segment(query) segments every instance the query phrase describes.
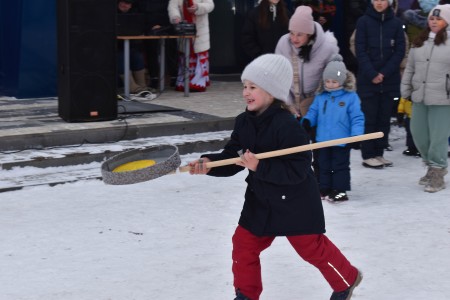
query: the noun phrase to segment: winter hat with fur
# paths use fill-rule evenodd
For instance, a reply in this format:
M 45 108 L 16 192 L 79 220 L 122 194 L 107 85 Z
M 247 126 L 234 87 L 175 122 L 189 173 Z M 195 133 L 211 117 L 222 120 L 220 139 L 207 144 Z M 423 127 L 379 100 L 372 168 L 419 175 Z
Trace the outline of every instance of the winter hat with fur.
M 241 81 L 248 80 L 254 83 L 270 94 L 275 98 L 286 102 L 288 97 L 293 78 L 293 70 L 290 61 L 282 55 L 274 54 L 266 54 L 258 57 L 246 66 L 241 76 Z
M 289 24 L 289 30 L 295 32 L 299 32 L 308 34 L 312 34 L 315 32 L 313 16 L 312 15 L 312 11 L 311 7 L 307 6 L 299 6 L 295 11 L 295 12 L 290 19 Z
M 450 24 L 450 4 L 447 4 L 443 5 L 438 5 L 436 6 L 430 11 L 429 16 L 435 16 L 440 17 L 445 20 L 445 21 L 449 26 Z
M 344 64 L 342 56 L 338 54 L 336 54 L 327 65 L 324 70 L 323 73 L 323 80 L 326 81 L 324 80 L 330 79 L 338 81 L 340 86 L 342 86 L 345 81 L 347 77 L 347 70 L 345 64 Z
M 393 2 L 393 0 L 388 0 L 389 6 L 392 6 Z M 373 3 L 373 1 L 375 0 L 371 0 L 372 5 Z

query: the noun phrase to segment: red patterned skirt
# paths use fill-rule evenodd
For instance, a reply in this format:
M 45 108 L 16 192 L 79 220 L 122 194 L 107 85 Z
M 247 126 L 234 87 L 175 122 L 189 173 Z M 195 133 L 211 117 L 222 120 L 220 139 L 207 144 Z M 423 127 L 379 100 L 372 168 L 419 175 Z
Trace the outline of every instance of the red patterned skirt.
M 202 92 L 206 91 L 206 87 L 210 86 L 209 73 L 209 52 L 205 51 L 197 53 L 194 53 L 191 41 L 191 50 L 189 58 L 189 88 L 191 92 Z M 185 60 L 184 53 L 180 53 L 178 60 L 178 74 L 176 82 L 176 91 L 184 91 L 184 78 Z

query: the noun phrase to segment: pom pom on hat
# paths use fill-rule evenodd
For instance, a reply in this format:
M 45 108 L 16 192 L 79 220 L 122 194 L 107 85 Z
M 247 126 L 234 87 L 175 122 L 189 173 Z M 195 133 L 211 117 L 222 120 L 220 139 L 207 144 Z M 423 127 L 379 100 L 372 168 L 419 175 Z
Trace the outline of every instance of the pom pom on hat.
M 445 21 L 449 26 L 450 24 L 450 4 L 447 4 L 443 5 L 438 5 L 436 6 L 430 11 L 429 16 L 435 16 L 440 17 L 445 20 Z
M 314 22 L 312 14 L 312 10 L 311 7 L 307 6 L 298 6 L 294 13 L 290 19 L 289 24 L 289 29 L 290 31 L 299 32 L 307 34 L 313 34 L 315 31 Z
M 326 81 L 324 80 L 330 79 L 338 81 L 340 86 L 342 86 L 345 81 L 347 77 L 347 70 L 345 64 L 344 64 L 342 56 L 338 54 L 336 54 L 327 65 L 324 70 L 323 73 L 323 80 Z
M 393 0 L 388 0 L 389 6 L 392 6 L 393 2 Z M 375 0 L 371 0 L 372 5 L 374 1 Z
M 246 66 L 241 76 L 241 81 L 248 80 L 257 85 L 275 98 L 287 102 L 287 100 L 293 79 L 293 70 L 290 61 L 282 55 L 274 54 L 266 54 L 258 57 Z

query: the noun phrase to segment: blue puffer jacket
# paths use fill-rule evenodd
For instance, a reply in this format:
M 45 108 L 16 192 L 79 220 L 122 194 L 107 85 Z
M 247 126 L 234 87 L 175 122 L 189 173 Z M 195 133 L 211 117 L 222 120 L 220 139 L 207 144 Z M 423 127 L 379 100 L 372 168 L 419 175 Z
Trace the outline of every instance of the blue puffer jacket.
M 395 17 L 394 13 L 390 7 L 385 11 L 381 13 L 377 12 L 372 6 L 369 6 L 364 15 L 358 19 L 355 38 L 355 45 L 356 55 L 358 62 L 357 87 L 358 94 L 362 97 L 365 93 L 382 92 L 394 93 L 399 95 L 400 79 L 400 65 L 405 54 L 405 36 L 402 22 L 399 18 Z M 373 84 L 372 81 L 378 74 L 379 73 L 384 74 L 384 81 L 380 84 Z
M 360 99 L 354 89 L 354 78 L 353 74 L 349 72 L 346 80 L 342 89 L 330 92 L 323 90 L 323 83 L 319 89 L 319 94 L 315 97 L 313 102 L 304 118 L 309 120 L 311 127 L 317 126 L 316 135 L 316 140 L 320 142 L 364 134 L 364 123 L 365 119 L 360 104 Z

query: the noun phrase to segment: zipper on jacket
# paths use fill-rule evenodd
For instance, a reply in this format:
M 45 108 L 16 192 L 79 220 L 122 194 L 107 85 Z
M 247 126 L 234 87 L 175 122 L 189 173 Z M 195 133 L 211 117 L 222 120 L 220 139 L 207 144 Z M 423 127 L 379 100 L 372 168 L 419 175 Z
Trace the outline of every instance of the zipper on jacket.
M 326 112 L 327 105 L 328 101 L 328 99 L 327 99 L 324 104 L 323 110 L 323 114 L 327 113 Z M 334 102 L 334 98 L 336 97 L 332 96 L 330 98 L 332 99 L 330 100 Z
M 385 17 L 385 13 L 381 14 L 380 32 L 380 56 L 382 60 L 384 56 L 383 53 L 383 25 Z
M 450 74 L 446 74 L 446 85 L 447 99 L 450 99 L 450 89 L 449 85 L 450 79 Z
M 324 104 L 323 110 L 323 114 L 327 113 L 326 112 L 326 109 L 328 101 L 327 99 Z

